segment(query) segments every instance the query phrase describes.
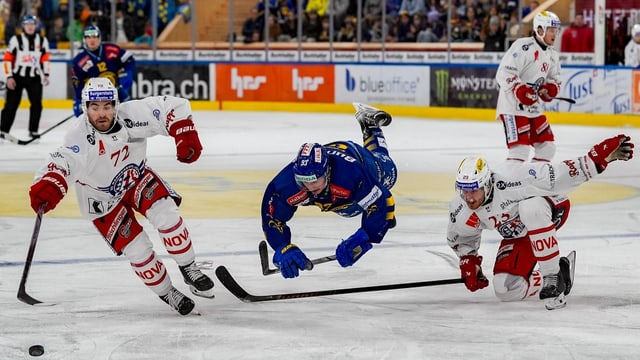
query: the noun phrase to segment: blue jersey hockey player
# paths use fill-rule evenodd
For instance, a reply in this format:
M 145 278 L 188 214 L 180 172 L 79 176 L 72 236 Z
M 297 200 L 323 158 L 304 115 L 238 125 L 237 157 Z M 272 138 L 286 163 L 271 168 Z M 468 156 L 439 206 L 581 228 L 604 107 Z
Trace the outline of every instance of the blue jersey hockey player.
M 394 200 L 390 190 L 397 180 L 397 169 L 389 154 L 381 127 L 389 124 L 392 119 L 388 113 L 364 104 L 353 103 L 357 111 L 355 116 L 361 126 L 364 140 L 364 147 L 351 141 L 336 141 L 323 145 L 316 143 L 307 143 L 302 145 L 295 160 L 282 169 L 267 186 L 261 206 L 262 226 L 267 242 L 275 251 L 273 262 L 284 278 L 293 278 L 298 276 L 300 270 L 310 269 L 313 265 L 300 248 L 291 242 L 291 231 L 287 223 L 294 215 L 298 206 L 317 206 L 323 211 L 331 211 L 346 217 L 362 215 L 361 226 L 356 232 L 338 245 L 336 249 L 336 258 L 342 267 L 351 266 L 376 243 L 380 243 L 388 230 L 396 225 Z
M 119 102 L 124 102 L 130 99 L 131 90 L 135 73 L 135 60 L 131 52 L 123 49 L 114 43 L 101 43 L 101 34 L 99 28 L 94 25 L 90 25 L 85 28 L 83 35 L 84 39 L 84 43 L 82 51 L 75 56 L 72 62 L 71 78 L 73 87 L 75 92 L 75 99 L 73 109 L 75 117 L 82 115 L 82 90 L 88 79 L 96 77 L 106 77 L 115 85 L 118 91 Z

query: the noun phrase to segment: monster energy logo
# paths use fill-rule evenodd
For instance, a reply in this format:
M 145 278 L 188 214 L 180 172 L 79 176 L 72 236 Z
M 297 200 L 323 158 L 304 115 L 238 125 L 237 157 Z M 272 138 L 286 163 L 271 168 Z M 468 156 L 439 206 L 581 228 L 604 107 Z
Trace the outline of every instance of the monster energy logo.
M 445 69 L 435 70 L 436 94 L 436 100 L 438 104 L 443 105 L 448 105 L 449 81 L 449 71 Z

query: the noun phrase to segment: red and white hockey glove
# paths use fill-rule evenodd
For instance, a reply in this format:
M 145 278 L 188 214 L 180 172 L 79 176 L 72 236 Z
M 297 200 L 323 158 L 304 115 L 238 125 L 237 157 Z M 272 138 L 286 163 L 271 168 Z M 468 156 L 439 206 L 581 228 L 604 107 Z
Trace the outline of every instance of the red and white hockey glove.
M 484 275 L 481 268 L 482 256 L 469 255 L 465 255 L 460 258 L 459 264 L 461 272 L 461 276 L 465 282 L 465 286 L 471 291 L 474 292 L 477 290 L 487 287 L 489 283 L 488 279 Z
M 66 194 L 68 189 L 67 184 L 63 176 L 57 173 L 49 172 L 42 176 L 42 178 L 32 185 L 29 192 L 30 200 L 32 209 L 37 212 L 42 205 L 45 205 L 44 212 L 46 213 L 55 208 L 57 205 Z
M 194 123 L 191 119 L 183 119 L 172 124 L 169 130 L 169 134 L 174 138 L 177 150 L 177 160 L 184 163 L 191 163 L 196 161 L 201 156 L 202 148 Z
M 538 95 L 540 99 L 546 102 L 550 102 L 551 101 L 558 95 L 559 89 L 559 85 L 555 83 L 544 83 L 539 87 L 538 91 Z
M 514 86 L 513 91 L 516 97 L 522 104 L 526 106 L 530 106 L 536 103 L 537 99 L 537 95 L 533 88 L 523 83 L 519 83 Z
M 602 173 L 610 162 L 617 160 L 627 161 L 633 157 L 633 150 L 634 146 L 629 136 L 622 134 L 617 135 L 617 136 L 606 139 L 598 144 L 594 145 L 589 152 L 588 155 L 594 162 L 598 173 Z

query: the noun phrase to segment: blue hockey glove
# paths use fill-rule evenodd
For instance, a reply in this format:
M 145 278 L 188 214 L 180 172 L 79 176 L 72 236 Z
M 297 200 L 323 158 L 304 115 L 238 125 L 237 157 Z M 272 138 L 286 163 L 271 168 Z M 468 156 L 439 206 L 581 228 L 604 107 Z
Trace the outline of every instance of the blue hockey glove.
M 285 278 L 294 278 L 299 276 L 299 270 L 312 270 L 313 265 L 303 252 L 294 244 L 284 244 L 276 249 L 273 258 L 274 265 L 280 269 L 281 275 Z
M 76 99 L 74 102 L 73 109 L 74 115 L 75 117 L 79 117 L 83 113 L 82 106 L 81 107 L 82 100 L 80 99 Z
M 363 229 L 360 229 L 347 239 L 342 241 L 336 248 L 336 259 L 342 267 L 347 267 L 352 265 L 364 255 L 368 251 L 374 246 L 369 242 L 369 238 L 367 234 Z
M 118 96 L 119 100 L 121 103 L 124 102 L 131 100 L 131 98 L 128 90 L 125 88 L 121 86 L 120 86 L 117 88 L 118 92 Z

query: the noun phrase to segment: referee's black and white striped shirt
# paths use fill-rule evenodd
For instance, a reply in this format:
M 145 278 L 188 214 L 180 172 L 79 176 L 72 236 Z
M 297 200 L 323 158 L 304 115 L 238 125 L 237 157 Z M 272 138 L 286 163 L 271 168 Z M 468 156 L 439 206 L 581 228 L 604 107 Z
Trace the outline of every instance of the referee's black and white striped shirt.
M 6 77 L 18 76 L 25 77 L 41 77 L 48 76 L 50 72 L 50 57 L 48 40 L 37 32 L 30 36 L 24 33 L 15 35 L 10 39 L 8 47 L 4 53 L 3 62 L 3 70 Z

